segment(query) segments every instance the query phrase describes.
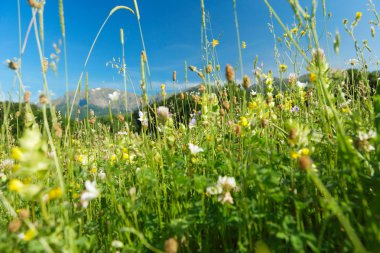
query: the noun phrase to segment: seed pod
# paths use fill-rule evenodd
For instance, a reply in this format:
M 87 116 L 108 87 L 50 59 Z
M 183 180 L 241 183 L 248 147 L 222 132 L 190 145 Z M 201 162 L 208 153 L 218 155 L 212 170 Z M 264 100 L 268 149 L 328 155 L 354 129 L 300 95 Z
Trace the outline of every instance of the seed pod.
M 167 240 L 166 239 L 164 247 L 165 253 L 177 253 L 178 251 L 178 243 L 176 239 L 172 238 L 171 238 Z
M 211 64 L 208 64 L 206 68 L 206 73 L 209 74 L 211 73 L 213 69 Z
M 299 168 L 303 170 L 306 170 L 311 168 L 313 163 L 311 159 L 308 155 L 303 155 L 299 160 Z
M 230 104 L 228 100 L 225 100 L 223 103 L 223 108 L 228 111 L 230 108 Z
M 246 74 L 243 78 L 243 87 L 246 91 L 250 86 L 251 84 L 251 80 L 250 79 Z
M 176 82 L 177 80 L 177 76 L 176 71 L 173 71 L 172 78 L 173 82 Z
M 226 65 L 225 71 L 225 75 L 228 82 L 230 82 L 234 81 L 235 77 L 235 73 L 233 68 L 232 66 L 228 64 L 229 65 Z
M 13 233 L 17 232 L 20 228 L 22 224 L 20 220 L 18 219 L 14 219 L 16 220 L 11 221 L 8 226 L 8 231 L 12 233 Z
M 39 102 L 42 104 L 46 104 L 47 103 L 47 99 L 46 95 L 42 94 L 41 94 L 39 98 Z
M 294 140 L 296 137 L 296 129 L 294 128 L 293 127 L 290 131 L 289 135 L 289 139 L 292 140 Z

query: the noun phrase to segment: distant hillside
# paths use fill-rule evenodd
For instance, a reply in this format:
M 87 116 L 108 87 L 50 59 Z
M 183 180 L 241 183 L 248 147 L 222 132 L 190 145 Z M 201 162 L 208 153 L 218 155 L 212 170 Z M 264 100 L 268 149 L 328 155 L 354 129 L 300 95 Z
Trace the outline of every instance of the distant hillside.
M 85 91 L 80 92 L 77 96 L 75 101 L 73 115 L 75 115 L 78 108 L 85 110 L 88 103 L 88 108 L 94 110 L 96 115 L 103 115 L 108 114 L 110 100 L 109 95 L 115 92 L 119 92 L 120 96 L 118 101 L 112 102 L 112 111 L 116 113 L 120 111 L 125 112 L 124 97 L 124 93 L 125 92 L 110 88 L 96 88 L 92 89 L 89 89 L 89 97 L 87 102 L 86 100 Z M 133 111 L 137 109 L 139 104 L 139 97 L 132 93 L 127 92 L 127 101 L 128 111 Z M 52 101 L 56 106 L 56 110 L 62 113 L 66 113 L 66 96 L 64 96 Z M 71 106 L 74 97 L 74 92 L 69 92 L 69 102 Z

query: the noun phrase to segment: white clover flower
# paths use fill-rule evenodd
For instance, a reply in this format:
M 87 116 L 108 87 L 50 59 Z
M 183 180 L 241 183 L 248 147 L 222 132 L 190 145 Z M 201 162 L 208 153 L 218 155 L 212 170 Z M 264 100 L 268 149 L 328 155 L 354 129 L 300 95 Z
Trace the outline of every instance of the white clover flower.
M 114 93 L 108 94 L 109 99 L 114 102 L 118 100 L 119 100 L 120 93 L 117 91 L 112 92 Z
M 217 186 L 221 187 L 223 190 L 228 191 L 232 190 L 236 188 L 236 182 L 234 177 L 229 177 L 225 176 L 223 177 L 219 176 L 217 184 Z
M 113 240 L 111 244 L 112 247 L 117 248 L 123 248 L 124 246 L 123 242 L 122 242 L 118 240 Z
M 253 96 L 258 95 L 256 94 L 258 93 L 253 90 L 251 90 L 251 94 L 250 92 L 251 96 Z
M 159 106 L 157 109 L 157 114 L 158 118 L 162 121 L 166 121 L 169 117 L 170 116 L 169 109 L 168 107 L 163 106 Z
M 307 85 L 307 83 L 302 83 L 304 82 L 297 81 L 297 83 L 296 83 L 298 87 L 302 89 L 306 87 Z
M 192 155 L 195 155 L 199 153 L 204 151 L 203 149 L 198 146 L 195 145 L 191 143 L 189 143 L 188 146 Z
M 106 173 L 102 170 L 100 170 L 98 174 L 98 177 L 102 180 L 104 180 L 106 177 Z
M 219 186 L 210 186 L 212 187 L 207 187 L 206 190 L 207 194 L 212 195 L 217 195 L 222 193 L 223 191 L 223 189 Z
M 148 119 L 146 115 L 147 114 L 141 111 L 139 111 L 139 116 L 138 120 L 141 122 L 142 126 L 148 126 Z
M 232 204 L 234 203 L 231 193 L 228 191 L 218 197 L 218 201 L 222 203 L 222 204 L 226 204 L 227 203 Z
M 83 208 L 87 208 L 89 201 L 90 201 L 98 197 L 99 195 L 100 194 L 98 189 L 96 189 L 96 181 L 90 182 L 88 179 L 85 183 L 86 190 L 82 193 L 81 197 L 81 201 Z

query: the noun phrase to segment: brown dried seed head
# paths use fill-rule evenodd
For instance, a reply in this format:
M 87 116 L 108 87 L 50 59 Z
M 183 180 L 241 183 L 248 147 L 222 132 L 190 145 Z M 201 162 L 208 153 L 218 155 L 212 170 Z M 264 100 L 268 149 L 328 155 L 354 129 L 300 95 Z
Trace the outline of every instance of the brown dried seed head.
M 8 226 L 8 231 L 12 233 L 13 233 L 17 232 L 20 228 L 22 224 L 20 220 L 18 219 L 14 219 L 16 220 L 11 221 Z
M 41 94 L 39 98 L 40 103 L 42 104 L 46 104 L 47 103 L 47 99 L 46 95 L 42 94 Z
M 225 100 L 223 103 L 223 108 L 228 111 L 230 108 L 230 104 L 228 100 Z
M 29 218 L 30 217 L 30 213 L 29 210 L 25 209 L 21 209 L 19 213 L 19 216 L 21 220 L 24 220 Z
M 171 238 L 165 241 L 164 249 L 166 253 L 177 253 L 178 251 L 178 245 L 179 247 L 177 240 L 173 238 Z
M 261 121 L 261 125 L 264 129 L 265 128 L 269 125 L 269 120 L 267 119 L 262 119 Z
M 147 59 L 145 51 L 142 51 L 141 54 L 141 58 L 145 64 L 147 61 Z
M 117 118 L 119 122 L 120 120 L 120 122 L 124 121 L 124 116 L 122 114 L 118 114 Z
M 234 81 L 235 77 L 235 73 L 233 68 L 232 66 L 228 64 L 227 66 L 226 64 L 225 72 L 226 78 L 228 82 L 230 82 Z
M 235 129 L 235 133 L 238 135 L 242 134 L 241 133 L 241 126 L 239 125 L 237 125 Z
M 219 110 L 220 116 L 224 116 L 225 114 L 225 110 L 222 108 Z
M 17 70 L 18 68 L 18 64 L 15 62 L 11 60 L 9 60 L 7 61 L 8 65 L 8 69 L 9 68 L 12 70 Z
M 300 169 L 305 170 L 309 169 L 311 168 L 313 163 L 311 159 L 308 155 L 303 155 L 299 160 L 299 165 Z
M 237 103 L 237 97 L 235 96 L 233 96 L 233 102 L 235 106 Z
M 249 77 L 246 75 L 243 77 L 243 88 L 247 90 L 250 86 L 251 85 L 251 81 Z
M 193 72 L 197 70 L 197 68 L 195 66 L 191 65 L 189 67 L 190 71 L 194 71 Z
M 181 92 L 180 95 L 180 99 L 183 100 L 185 99 L 185 96 L 183 92 Z
M 199 90 L 199 91 L 203 92 L 202 93 L 206 91 L 206 89 L 205 85 L 201 84 Z
M 43 73 L 47 74 L 46 73 L 48 69 L 48 64 L 49 66 L 48 61 L 48 60 L 46 57 L 43 61 L 42 69 Z
M 25 91 L 24 94 L 24 103 L 30 103 L 30 97 L 31 93 L 29 91 Z
M 172 79 L 174 83 L 175 82 L 177 81 L 177 76 L 176 71 L 173 71 Z
M 206 73 L 209 74 L 212 72 L 213 68 L 211 64 L 208 64 L 206 68 Z
M 28 4 L 33 8 L 37 8 L 38 9 L 42 8 L 43 3 L 42 2 L 38 2 L 35 0 L 27 0 Z
M 93 117 L 89 119 L 89 123 L 93 125 L 95 123 L 96 119 L 97 118 Z
M 294 128 L 293 127 L 290 131 L 289 135 L 289 139 L 292 140 L 294 140 L 296 137 L 296 129 Z

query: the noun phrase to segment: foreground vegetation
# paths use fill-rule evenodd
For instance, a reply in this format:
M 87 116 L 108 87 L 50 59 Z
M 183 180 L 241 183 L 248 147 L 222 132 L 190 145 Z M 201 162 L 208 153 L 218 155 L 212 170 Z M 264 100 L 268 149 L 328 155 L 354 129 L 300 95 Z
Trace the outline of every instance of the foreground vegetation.
M 84 119 L 71 120 L 73 105 L 67 104 L 66 115 L 57 114 L 47 95 L 40 95 L 41 116 L 36 115 L 39 109 L 30 105 L 30 93 L 26 91 L 20 104 L 2 103 L 0 167 L 0 252 L 258 252 L 377 252 L 380 245 L 380 137 L 380 91 L 378 71 L 369 74 L 364 52 L 369 45 L 356 46 L 357 59 L 350 61 L 352 68 L 344 71 L 330 68 L 324 52 L 320 47 L 316 31 L 315 9 L 309 13 L 299 6 L 298 1 L 289 1 L 295 12 L 298 24 L 288 30 L 266 0 L 270 13 L 285 30 L 280 43 L 295 57 L 291 67 L 282 62 L 279 66 L 280 80 L 275 84 L 274 72 L 254 66 L 255 85 L 251 85 L 250 77 L 245 74 L 239 83 L 235 77 L 236 68 L 228 65 L 222 70 L 214 58 L 218 40 L 208 41 L 205 27 L 204 4 L 201 0 L 202 20 L 202 35 L 204 39 L 204 67 L 189 66 L 187 75 L 197 75 L 202 83 L 197 90 L 181 93 L 166 99 L 165 85 L 161 86 L 162 104 L 148 104 L 146 93 L 148 60 L 145 52 L 141 53 L 142 107 L 135 113 L 110 113 L 108 122 L 101 121 L 93 111 L 86 110 Z M 362 15 L 359 11 L 352 21 L 344 21 L 347 32 L 352 34 Z M 297 63 L 301 58 L 307 63 L 308 83 L 300 81 L 302 66 Z M 19 78 L 20 62 L 9 61 L 8 65 Z M 28 0 L 34 13 L 41 10 L 41 2 Z M 62 35 L 64 40 L 63 2 L 59 0 Z M 47 93 L 46 64 L 41 57 L 41 65 Z M 339 49 L 339 34 L 334 41 L 334 48 Z M 378 15 L 374 6 L 370 0 L 371 13 Z M 110 94 L 111 103 L 119 98 L 114 94 Z M 122 9 L 131 9 L 117 6 L 110 14 Z M 21 77 L 19 79 L 20 91 L 24 91 Z M 239 50 L 245 47 L 245 43 L 239 41 Z M 135 1 L 136 16 L 140 19 Z

